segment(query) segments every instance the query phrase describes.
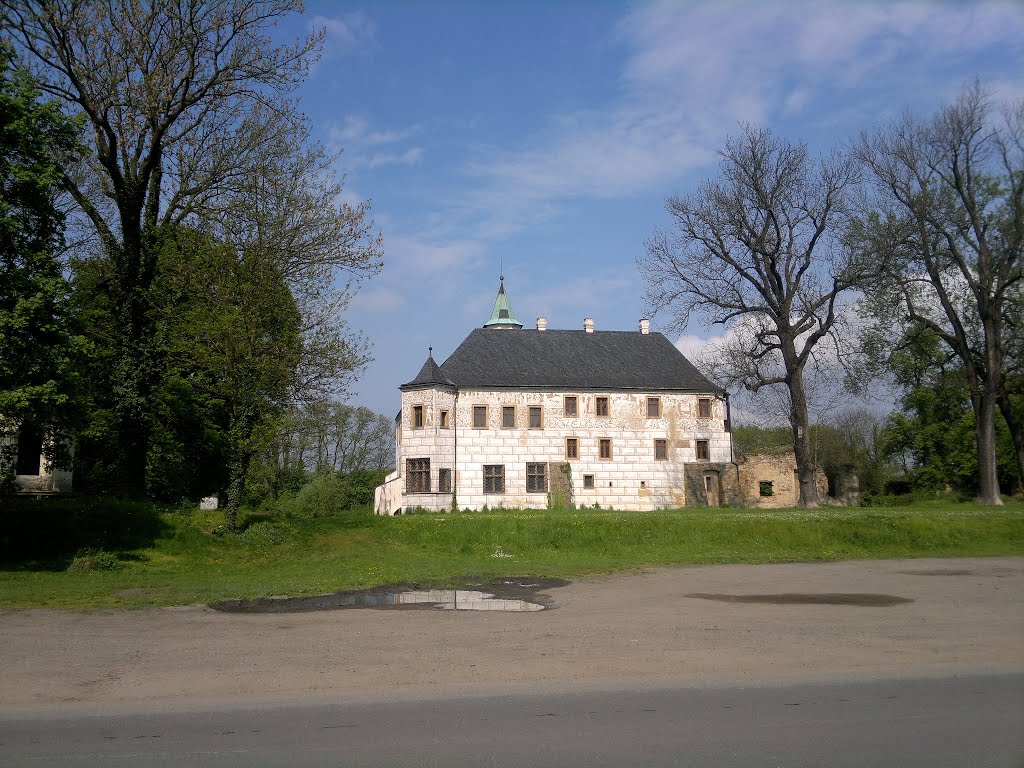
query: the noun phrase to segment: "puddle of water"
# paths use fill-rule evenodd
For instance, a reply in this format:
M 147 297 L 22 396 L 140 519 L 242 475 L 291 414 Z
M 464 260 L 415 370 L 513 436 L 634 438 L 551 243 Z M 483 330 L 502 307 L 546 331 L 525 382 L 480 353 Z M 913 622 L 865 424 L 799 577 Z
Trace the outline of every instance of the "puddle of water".
M 545 610 L 551 603 L 550 599 L 537 593 L 542 589 L 567 585 L 563 579 L 535 579 L 496 580 L 487 584 L 470 584 L 474 589 L 421 589 L 418 585 L 383 587 L 357 592 L 345 592 L 299 597 L 279 596 L 264 598 L 219 601 L 210 605 L 217 611 L 251 613 L 284 613 L 356 608 L 449 610 L 516 612 L 533 612 Z
M 690 593 L 687 597 L 723 602 L 775 604 L 783 605 L 796 604 L 845 605 L 876 607 L 883 607 L 912 602 L 912 599 L 889 595 L 865 593 L 799 593 L 739 595 L 700 593 Z

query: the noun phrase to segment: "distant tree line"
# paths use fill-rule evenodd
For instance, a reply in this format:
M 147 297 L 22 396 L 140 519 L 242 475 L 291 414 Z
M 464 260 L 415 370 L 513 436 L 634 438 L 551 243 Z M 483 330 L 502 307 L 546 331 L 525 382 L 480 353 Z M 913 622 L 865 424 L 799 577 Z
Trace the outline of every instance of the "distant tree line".
M 270 30 L 302 4 L 286 0 L 223 3 L 0 0 L 0 169 L 4 191 L 0 206 L 0 410 L 7 453 L 27 429 L 50 435 L 49 453 L 64 462 L 73 435 L 76 486 L 89 491 L 174 500 L 218 493 L 226 499 L 228 527 L 233 527 L 242 501 L 268 489 L 267 473 L 379 468 L 388 455 L 368 426 L 375 418 L 338 402 L 369 359 L 367 341 L 345 324 L 344 311 L 355 289 L 380 268 L 381 243 L 365 204 L 352 206 L 342 200 L 331 154 L 312 139 L 308 121 L 290 97 L 320 53 L 322 31 L 299 37 L 293 44 L 275 45 Z M 307 417 L 321 411 L 334 415 L 329 452 L 316 456 L 316 429 Z M 281 446 L 303 435 L 300 455 Z M 351 410 L 351 426 L 340 418 Z

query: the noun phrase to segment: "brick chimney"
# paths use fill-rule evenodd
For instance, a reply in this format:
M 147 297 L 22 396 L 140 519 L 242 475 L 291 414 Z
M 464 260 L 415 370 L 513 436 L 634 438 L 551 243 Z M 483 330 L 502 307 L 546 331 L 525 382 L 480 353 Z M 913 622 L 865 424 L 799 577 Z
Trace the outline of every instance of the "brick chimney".
M 639 324 L 639 330 L 641 334 L 645 335 L 649 335 L 650 331 L 650 320 L 646 319 L 640 319 Z
M 547 331 L 547 321 L 545 317 L 538 317 L 536 321 L 536 331 Z
M 588 333 L 593 333 L 595 326 L 594 320 L 591 318 L 584 318 L 584 330 Z

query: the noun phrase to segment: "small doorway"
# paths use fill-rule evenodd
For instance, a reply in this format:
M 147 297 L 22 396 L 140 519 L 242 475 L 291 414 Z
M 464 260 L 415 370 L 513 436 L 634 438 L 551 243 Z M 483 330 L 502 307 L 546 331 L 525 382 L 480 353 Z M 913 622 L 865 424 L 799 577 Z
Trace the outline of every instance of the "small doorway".
M 715 472 L 706 472 L 704 476 L 704 480 L 707 502 L 709 507 L 720 507 L 720 486 L 719 473 Z
M 24 475 L 33 476 L 40 475 L 42 467 L 43 431 L 28 423 L 22 425 L 18 438 L 16 468 L 16 475 Z

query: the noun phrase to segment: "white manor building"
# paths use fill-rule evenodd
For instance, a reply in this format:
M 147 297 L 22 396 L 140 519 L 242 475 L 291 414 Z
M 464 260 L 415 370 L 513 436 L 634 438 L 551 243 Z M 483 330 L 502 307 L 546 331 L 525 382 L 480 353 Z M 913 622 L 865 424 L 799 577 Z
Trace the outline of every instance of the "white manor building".
M 375 492 L 376 513 L 393 516 L 409 509 L 539 508 L 562 503 L 630 510 L 646 510 L 718 503 L 736 498 L 737 483 L 725 393 L 702 375 L 663 334 L 650 332 L 648 320 L 641 320 L 639 331 L 597 331 L 588 317 L 582 330 L 548 330 L 545 318 L 539 318 L 535 329 L 523 329 L 511 310 L 502 281 L 490 320 L 469 335 L 440 367 L 430 354 L 416 378 L 401 386 L 402 406 L 396 421 L 396 469 Z

